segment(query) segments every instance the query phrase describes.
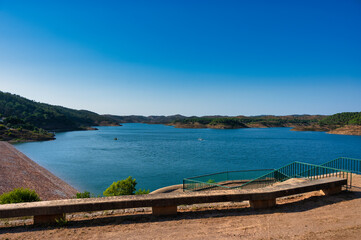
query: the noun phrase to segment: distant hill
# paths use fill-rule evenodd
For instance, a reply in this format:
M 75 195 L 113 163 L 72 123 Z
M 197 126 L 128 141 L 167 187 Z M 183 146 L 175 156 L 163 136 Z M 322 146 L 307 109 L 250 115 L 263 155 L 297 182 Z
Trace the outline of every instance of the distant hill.
M 361 135 L 361 112 L 342 112 L 344 113 L 339 113 L 326 117 L 322 119 L 316 123 L 309 126 L 302 126 L 296 127 L 292 130 L 299 131 L 324 131 L 332 134 L 353 135 Z
M 283 116 L 263 115 L 261 116 L 256 116 L 248 117 L 244 116 L 230 117 L 195 117 L 180 119 L 171 122 L 171 125 L 181 128 L 218 128 L 225 129 L 242 128 L 255 127 L 259 128 L 274 127 L 285 127 L 308 126 L 316 123 L 327 116 L 315 115 L 301 115 Z
M 103 115 L 110 118 L 118 122 L 123 123 L 142 123 L 161 124 L 167 124 L 172 122 L 173 121 L 188 118 L 188 117 L 180 115 L 162 116 L 147 116 L 149 117 L 138 115 L 121 116 L 113 115 Z
M 59 131 L 82 130 L 86 129 L 92 126 L 105 125 L 119 125 L 116 120 L 85 110 L 76 110 L 63 107 L 40 103 L 27 99 L 17 95 L 0 91 L 0 140 L 11 141 L 33 141 L 54 139 L 54 135 L 47 131 Z
M 308 115 L 304 114 L 302 115 L 296 115 L 280 116 L 270 115 L 248 116 L 228 116 L 214 115 L 198 117 L 194 116 L 189 117 L 181 115 L 161 116 L 147 116 L 133 115 L 127 116 L 105 115 L 106 116 L 122 123 L 139 123 L 162 124 L 172 125 L 178 128 L 218 128 L 222 129 L 243 128 L 254 127 L 258 128 L 277 127 L 307 127 L 315 125 L 318 125 L 319 121 L 328 117 L 323 115 Z
M 353 135 L 361 135 L 361 112 L 343 112 L 345 113 L 340 113 L 329 116 L 319 115 L 291 115 L 285 116 L 263 115 L 247 117 L 248 116 L 226 117 L 191 117 L 172 121 L 169 125 L 172 125 L 178 128 L 214 128 L 223 129 L 246 128 L 257 128 L 280 127 L 292 127 L 294 131 L 322 131 L 334 134 Z

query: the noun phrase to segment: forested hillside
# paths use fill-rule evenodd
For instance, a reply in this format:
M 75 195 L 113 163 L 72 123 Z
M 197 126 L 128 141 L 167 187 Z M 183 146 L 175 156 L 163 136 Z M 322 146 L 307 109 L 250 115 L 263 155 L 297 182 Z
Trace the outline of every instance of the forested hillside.
M 342 112 L 344 113 L 340 113 L 332 115 L 320 121 L 320 125 L 322 126 L 326 125 L 331 126 L 335 126 L 354 125 L 361 125 L 361 112 Z
M 6 93 L 0 91 L 0 116 L 9 120 L 5 120 L 11 123 L 18 124 L 30 127 L 30 125 L 47 130 L 56 131 L 74 130 L 83 129 L 91 126 L 104 125 L 117 125 L 117 121 L 104 116 L 102 116 L 92 112 L 84 110 L 76 110 L 63 107 L 50 105 L 48 104 L 35 102 L 14 94 Z
M 236 128 L 259 127 L 284 127 L 305 126 L 309 126 L 316 123 L 321 119 L 325 118 L 325 116 L 313 115 L 297 115 L 293 116 L 260 116 L 248 117 L 244 116 L 232 117 L 195 117 L 176 120 L 170 124 L 180 128 L 184 127 L 191 128 L 200 128 L 204 127 L 211 128 Z
M 99 115 L 90 111 L 82 110 L 75 110 L 59 106 L 55 106 L 47 104 L 35 102 L 14 94 L 6 93 L 0 91 L 0 141 L 20 142 L 23 141 L 37 141 L 54 139 L 54 134 L 48 132 L 78 130 L 86 129 L 92 126 L 105 125 L 119 125 L 117 121 L 108 117 Z

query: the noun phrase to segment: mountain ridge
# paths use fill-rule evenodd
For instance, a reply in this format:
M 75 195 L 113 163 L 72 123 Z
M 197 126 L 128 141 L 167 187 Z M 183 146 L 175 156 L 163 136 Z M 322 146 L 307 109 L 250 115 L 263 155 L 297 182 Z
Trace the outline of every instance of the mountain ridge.
M 164 115 L 152 115 L 148 116 L 136 115 L 127 115 L 123 116 L 108 114 L 102 115 L 86 110 L 77 110 L 69 108 L 42 103 L 27 99 L 18 95 L 0 91 L 0 141 L 18 142 L 25 141 L 38 141 L 55 139 L 53 132 L 80 130 L 94 130 L 93 126 L 120 126 L 120 123 L 133 123 L 164 124 L 173 126 L 177 128 L 208 128 L 223 129 L 246 128 L 292 127 L 294 131 L 324 131 L 337 134 L 342 134 L 361 135 L 359 130 L 353 126 L 361 126 L 361 112 L 350 112 L 338 113 L 330 116 L 322 115 L 296 114 L 283 116 L 269 115 L 247 116 L 240 115 L 236 116 L 211 115 L 199 117 L 195 116 L 185 116 L 178 114 L 166 116 Z

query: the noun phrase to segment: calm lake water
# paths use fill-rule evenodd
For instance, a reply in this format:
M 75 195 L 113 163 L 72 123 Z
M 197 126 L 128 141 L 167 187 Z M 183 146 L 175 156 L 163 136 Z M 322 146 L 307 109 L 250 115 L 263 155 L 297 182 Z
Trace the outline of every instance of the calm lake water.
M 125 124 L 121 127 L 98 127 L 99 131 L 81 131 L 58 133 L 55 141 L 39 142 L 16 144 L 15 147 L 39 164 L 81 191 L 86 190 L 96 194 L 101 194 L 112 182 L 123 179 L 129 176 L 135 177 L 138 183 L 137 188 L 144 188 L 152 190 L 169 185 L 182 183 L 183 178 L 222 171 L 265 168 L 277 168 L 294 161 L 300 161 L 318 164 L 343 156 L 361 159 L 361 136 L 353 136 L 333 135 L 320 132 L 298 132 L 290 131 L 290 128 L 246 129 L 223 130 L 215 129 L 177 129 L 170 126 L 141 124 Z

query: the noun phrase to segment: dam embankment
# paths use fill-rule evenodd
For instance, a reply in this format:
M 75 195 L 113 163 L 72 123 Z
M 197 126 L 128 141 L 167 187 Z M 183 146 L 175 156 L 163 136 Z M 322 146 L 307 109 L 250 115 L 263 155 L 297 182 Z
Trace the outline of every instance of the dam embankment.
M 9 143 L 0 141 L 0 194 L 11 191 L 15 188 L 27 188 L 35 191 L 39 195 L 42 200 L 49 200 L 73 198 L 76 194 L 77 190 L 39 165 L 19 151 L 10 144 Z

